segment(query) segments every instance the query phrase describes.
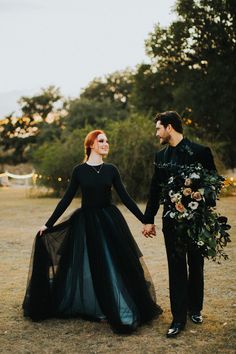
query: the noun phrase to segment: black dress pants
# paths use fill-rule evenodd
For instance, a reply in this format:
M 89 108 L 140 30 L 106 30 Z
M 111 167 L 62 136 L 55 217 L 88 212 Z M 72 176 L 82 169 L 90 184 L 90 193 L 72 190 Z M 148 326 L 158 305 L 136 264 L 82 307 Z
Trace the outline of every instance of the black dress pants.
M 173 223 L 164 220 L 163 221 L 163 231 L 164 235 L 168 262 L 169 276 L 169 286 L 171 310 L 174 322 L 180 322 L 184 324 L 186 323 L 187 316 L 187 312 L 194 313 L 199 313 L 202 309 L 203 304 L 204 282 L 203 270 L 204 266 L 204 260 L 197 247 L 192 244 L 187 237 L 183 236 L 183 241 L 180 241 L 179 236 L 177 240 L 176 232 Z

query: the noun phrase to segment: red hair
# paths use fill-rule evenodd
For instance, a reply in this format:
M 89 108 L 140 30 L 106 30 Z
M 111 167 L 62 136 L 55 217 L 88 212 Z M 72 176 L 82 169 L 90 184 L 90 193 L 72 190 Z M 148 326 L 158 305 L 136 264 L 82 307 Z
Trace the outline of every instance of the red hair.
M 84 141 L 84 142 L 85 153 L 84 162 L 87 161 L 90 155 L 91 151 L 91 147 L 99 134 L 105 134 L 104 131 L 100 130 L 94 130 L 90 132 L 89 132 L 86 137 Z

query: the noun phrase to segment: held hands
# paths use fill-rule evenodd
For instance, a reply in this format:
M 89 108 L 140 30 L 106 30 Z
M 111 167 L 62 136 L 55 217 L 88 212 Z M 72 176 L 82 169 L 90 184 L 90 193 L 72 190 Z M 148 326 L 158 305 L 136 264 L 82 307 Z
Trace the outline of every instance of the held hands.
M 147 238 L 153 238 L 153 236 L 156 236 L 156 228 L 154 224 L 145 224 L 147 225 L 143 225 L 143 227 L 142 234 Z
M 39 236 L 42 236 L 43 232 L 48 228 L 46 227 L 48 226 L 44 225 L 39 229 Z

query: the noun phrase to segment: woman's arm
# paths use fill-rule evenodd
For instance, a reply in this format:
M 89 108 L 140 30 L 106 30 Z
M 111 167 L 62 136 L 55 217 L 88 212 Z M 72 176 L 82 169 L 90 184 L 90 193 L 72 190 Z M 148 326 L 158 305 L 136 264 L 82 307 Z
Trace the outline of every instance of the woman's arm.
M 75 195 L 79 185 L 77 177 L 77 170 L 75 167 L 72 172 L 72 173 L 69 185 L 64 195 L 56 207 L 54 211 L 48 220 L 45 225 L 49 227 L 53 226 L 54 224 L 59 218 L 67 208 L 70 204 Z
M 120 174 L 117 168 L 114 165 L 114 170 L 113 185 L 116 191 L 124 205 L 142 222 L 143 222 L 143 218 L 144 216 L 143 214 L 134 201 L 130 196 L 126 190 L 122 182 Z
M 159 209 L 160 204 L 161 190 L 161 183 L 159 179 L 159 175 L 158 170 L 156 166 L 157 162 L 157 156 L 155 157 L 154 172 L 151 181 L 149 189 L 148 199 L 144 215 L 144 223 L 147 224 L 154 224 L 154 219 Z

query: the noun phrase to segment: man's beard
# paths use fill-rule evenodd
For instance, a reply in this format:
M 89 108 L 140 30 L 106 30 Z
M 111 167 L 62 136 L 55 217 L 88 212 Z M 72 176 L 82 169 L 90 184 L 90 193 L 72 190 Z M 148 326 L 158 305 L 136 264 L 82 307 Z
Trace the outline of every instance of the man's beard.
M 169 143 L 171 137 L 170 136 L 169 134 L 168 136 L 167 136 L 163 138 L 162 139 L 161 137 L 162 141 L 160 139 L 160 144 L 163 145 L 165 145 Z

